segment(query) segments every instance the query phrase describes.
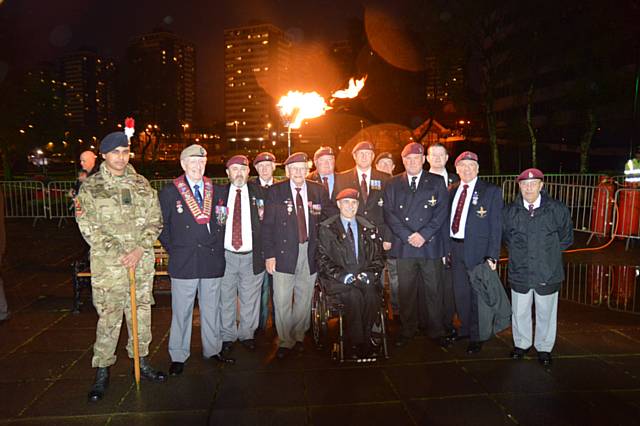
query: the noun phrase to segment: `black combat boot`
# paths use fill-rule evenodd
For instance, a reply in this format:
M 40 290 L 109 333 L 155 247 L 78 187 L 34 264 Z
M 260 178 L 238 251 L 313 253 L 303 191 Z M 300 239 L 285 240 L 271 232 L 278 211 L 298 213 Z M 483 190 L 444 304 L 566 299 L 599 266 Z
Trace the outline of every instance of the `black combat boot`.
M 91 402 L 96 402 L 100 401 L 103 397 L 106 390 L 109 384 L 109 367 L 100 367 L 102 368 L 97 368 L 95 381 L 88 395 L 88 400 Z
M 148 362 L 146 357 L 140 357 L 140 369 L 141 377 L 148 380 L 158 382 L 164 382 L 167 377 L 164 372 L 155 370 Z

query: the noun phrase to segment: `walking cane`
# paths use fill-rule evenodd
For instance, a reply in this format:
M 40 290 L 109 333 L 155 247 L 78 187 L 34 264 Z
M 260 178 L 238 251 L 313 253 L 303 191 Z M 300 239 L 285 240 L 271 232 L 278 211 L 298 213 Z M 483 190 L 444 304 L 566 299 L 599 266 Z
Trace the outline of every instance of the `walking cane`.
M 140 381 L 141 377 L 140 372 L 139 346 L 138 335 L 137 310 L 136 299 L 136 293 L 135 268 L 129 268 L 128 273 L 129 277 L 130 289 L 131 320 L 131 322 L 134 358 L 134 374 L 137 390 L 140 390 Z

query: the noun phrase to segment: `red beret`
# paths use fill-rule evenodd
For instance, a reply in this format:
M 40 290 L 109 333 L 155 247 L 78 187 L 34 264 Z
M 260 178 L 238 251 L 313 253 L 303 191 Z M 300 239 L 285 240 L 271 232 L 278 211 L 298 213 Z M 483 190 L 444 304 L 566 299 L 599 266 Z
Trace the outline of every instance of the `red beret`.
M 454 166 L 457 166 L 458 163 L 463 160 L 472 160 L 478 162 L 478 155 L 470 151 L 464 151 L 457 157 L 454 163 Z
M 374 162 L 375 163 L 377 164 L 380 160 L 384 159 L 388 159 L 394 161 L 393 156 L 390 152 L 383 152 L 379 154 L 378 154 Z
M 326 155 L 330 155 L 335 157 L 335 154 L 332 148 L 328 146 L 322 146 L 314 153 L 313 160 L 316 161 L 320 157 Z
M 372 143 L 368 141 L 361 141 L 353 147 L 352 152 L 352 154 L 358 151 L 363 150 L 368 150 L 375 151 L 375 149 Z
M 308 162 L 308 158 L 306 153 L 302 152 L 297 152 L 292 154 L 285 160 L 284 164 L 285 166 L 293 163 L 302 162 L 306 163 Z
M 226 163 L 226 167 L 228 168 L 232 165 L 237 164 L 247 166 L 249 165 L 249 161 L 247 157 L 243 155 L 233 155 Z
M 422 144 L 415 142 L 411 142 L 404 147 L 401 153 L 401 157 L 405 157 L 409 155 L 414 154 L 424 155 L 424 148 Z
M 259 162 L 266 161 L 274 162 L 277 160 L 276 159 L 275 155 L 269 152 L 261 152 L 255 157 L 253 161 L 253 165 L 256 166 Z
M 544 177 L 543 173 L 538 169 L 536 168 L 530 168 L 525 170 L 518 176 L 516 180 L 519 182 L 523 180 L 532 179 L 538 179 L 542 180 Z
M 357 200 L 359 196 L 359 192 L 355 189 L 351 188 L 346 188 L 341 191 L 337 194 L 336 199 L 337 200 L 345 199 L 346 198 L 355 199 Z

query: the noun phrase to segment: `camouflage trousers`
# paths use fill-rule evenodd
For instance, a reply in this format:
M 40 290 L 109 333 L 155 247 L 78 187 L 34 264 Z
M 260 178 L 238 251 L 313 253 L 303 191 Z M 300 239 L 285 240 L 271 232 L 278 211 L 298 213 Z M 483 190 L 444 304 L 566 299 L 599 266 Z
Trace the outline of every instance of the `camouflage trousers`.
M 92 290 L 93 302 L 99 317 L 96 332 L 96 340 L 93 347 L 94 353 L 92 360 L 92 367 L 107 367 L 116 363 L 115 353 L 121 329 L 123 313 L 126 319 L 128 334 L 127 352 L 130 358 L 134 357 L 133 348 L 131 317 L 130 288 L 127 269 L 120 264 L 106 263 L 103 256 L 91 253 Z M 151 328 L 151 307 L 153 303 L 153 296 L 154 258 L 153 253 L 146 253 L 136 267 L 136 296 L 139 350 L 139 356 L 147 356 L 149 352 L 149 345 L 152 339 Z

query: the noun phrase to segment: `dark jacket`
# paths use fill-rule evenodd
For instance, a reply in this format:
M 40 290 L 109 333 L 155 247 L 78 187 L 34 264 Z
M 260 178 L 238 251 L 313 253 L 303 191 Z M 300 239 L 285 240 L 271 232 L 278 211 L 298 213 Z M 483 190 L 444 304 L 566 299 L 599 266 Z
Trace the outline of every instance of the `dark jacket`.
M 389 253 L 390 256 L 400 258 L 421 258 L 434 259 L 441 258 L 446 253 L 441 229 L 445 224 L 448 214 L 449 196 L 441 176 L 424 171 L 423 170 L 415 193 L 411 192 L 407 172 L 395 176 L 388 181 L 384 193 L 384 216 L 387 224 L 392 233 L 392 247 Z M 426 242 L 421 248 L 412 247 L 408 242 L 408 237 L 415 232 L 419 232 Z
M 265 270 L 265 264 L 262 246 L 262 236 L 261 229 L 264 216 L 264 206 L 267 188 L 263 188 L 255 180 L 247 183 L 250 202 L 251 218 L 252 240 L 253 274 L 259 274 Z M 231 183 L 221 187 L 222 192 L 220 197 L 225 199 L 225 206 L 228 204 L 229 190 Z M 261 203 L 261 213 L 258 208 Z M 233 218 L 227 218 L 229 221 Z
M 472 197 L 469 207 L 465 227 L 464 260 L 465 265 L 468 271 L 488 258 L 499 259 L 501 245 L 503 200 L 501 189 L 478 178 L 473 193 L 466 195 Z M 450 189 L 450 204 L 452 204 L 459 184 L 455 184 Z M 451 216 L 448 215 L 446 235 L 449 235 L 450 221 Z M 449 211 L 450 215 L 455 213 L 455 206 L 450 205 Z M 451 242 L 447 241 L 448 248 Z
M 524 206 L 522 195 L 518 195 L 514 202 L 505 207 L 503 225 L 504 229 L 503 236 L 509 254 L 508 273 L 508 279 L 512 289 L 520 293 L 525 293 L 534 288 L 537 294 L 546 295 L 558 291 L 564 278 L 562 252 L 573 244 L 573 226 L 569 210 L 564 204 L 553 199 L 543 190 L 541 194 L 541 202 L 540 207 L 534 210 L 533 217 Z
M 484 341 L 488 340 L 495 334 L 507 328 L 511 325 L 511 305 L 498 275 L 497 271 L 493 271 L 485 262 L 476 266 L 469 272 L 470 284 L 473 290 L 477 295 L 478 304 L 479 336 L 480 341 Z
M 265 213 L 262 230 L 263 236 L 263 250 L 265 259 L 276 258 L 276 271 L 284 273 L 295 274 L 299 245 L 295 201 L 291 191 L 290 180 L 288 179 L 271 186 L 267 192 L 265 207 Z M 321 206 L 320 211 L 315 214 L 309 208 L 308 233 L 308 258 L 311 275 L 317 271 L 315 259 L 318 240 L 317 234 L 319 223 L 323 220 L 337 213 L 337 207 L 331 202 L 325 189 L 318 183 L 306 181 L 308 203 Z
M 215 206 L 226 203 L 226 194 L 220 186 L 214 184 L 213 204 L 211 217 L 208 231 L 207 224 L 198 224 L 174 184 L 171 182 L 164 186 L 159 195 L 163 219 L 163 230 L 158 238 L 169 255 L 168 273 L 171 277 L 181 279 L 212 278 L 223 277 L 225 268 L 224 249 L 224 225 L 218 224 L 215 212 Z
M 317 260 L 319 271 L 319 277 L 324 288 L 330 293 L 338 293 L 346 289 L 344 282 L 345 277 L 349 274 L 356 276 L 360 273 L 366 273 L 370 283 L 381 286 L 382 271 L 385 265 L 382 247 L 382 239 L 375 226 L 370 221 L 356 215 L 356 220 L 358 224 L 358 256 L 357 263 L 349 262 L 349 249 L 347 245 L 347 236 L 338 214 L 320 223 L 319 236 L 319 244 L 317 254 Z
M 374 168 L 371 169 L 369 191 L 366 203 L 360 191 L 360 185 L 361 177 L 357 176 L 357 169 L 355 167 L 346 171 L 336 175 L 332 200 L 334 200 L 339 192 L 347 188 L 351 188 L 359 191 L 359 204 L 357 214 L 367 219 L 377 226 L 383 238 L 383 241 L 390 242 L 392 235 L 385 222 L 383 210 L 383 193 L 386 183 L 392 177 L 386 173 L 378 171 Z
M 308 174 L 306 178 L 308 180 L 319 183 L 324 186 L 321 178 L 317 170 L 314 170 L 314 171 Z M 334 172 L 334 191 L 329 190 L 329 197 L 333 200 L 335 200 L 335 194 L 336 196 L 335 190 L 336 186 L 336 175 Z

